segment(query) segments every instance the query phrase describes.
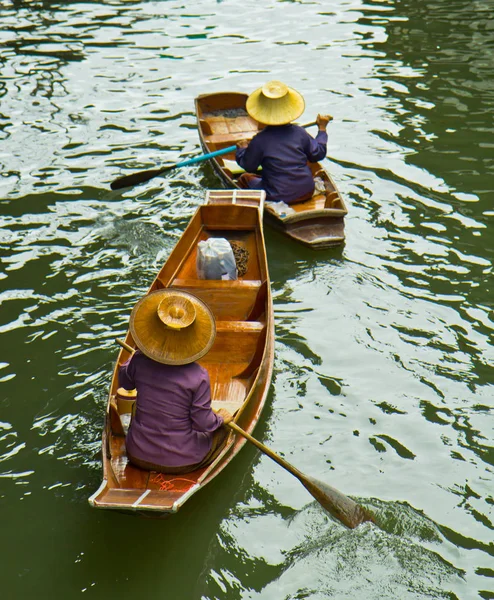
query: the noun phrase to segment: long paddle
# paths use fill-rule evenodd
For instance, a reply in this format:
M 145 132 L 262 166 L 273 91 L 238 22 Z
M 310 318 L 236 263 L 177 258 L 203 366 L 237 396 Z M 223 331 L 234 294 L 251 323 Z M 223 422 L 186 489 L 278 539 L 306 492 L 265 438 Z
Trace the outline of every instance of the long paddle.
M 202 162 L 214 157 L 219 156 L 236 151 L 237 147 L 236 145 L 232 146 L 177 163 L 171 164 L 158 169 L 142 171 L 116 179 L 110 184 L 111 190 L 119 190 L 127 187 L 131 187 L 150 180 L 155 177 L 160 175 L 169 170 Z M 299 126 L 307 128 L 316 124 L 316 120 Z
M 225 425 L 245 438 L 282 467 L 297 478 L 309 492 L 322 506 L 326 510 L 345 525 L 352 529 L 365 521 L 375 522 L 373 516 L 363 507 L 334 488 L 320 481 L 305 475 L 269 448 L 260 442 L 233 422 L 231 422 Z M 134 349 L 119 338 L 115 341 L 131 354 L 134 354 Z
M 137 185 L 145 182 L 155 177 L 160 175 L 169 170 L 205 161 L 211 158 L 233 152 L 238 148 L 234 145 L 226 148 L 209 153 L 177 163 L 171 164 L 158 169 L 142 171 L 116 179 L 112 182 L 110 186 L 112 190 L 116 190 Z

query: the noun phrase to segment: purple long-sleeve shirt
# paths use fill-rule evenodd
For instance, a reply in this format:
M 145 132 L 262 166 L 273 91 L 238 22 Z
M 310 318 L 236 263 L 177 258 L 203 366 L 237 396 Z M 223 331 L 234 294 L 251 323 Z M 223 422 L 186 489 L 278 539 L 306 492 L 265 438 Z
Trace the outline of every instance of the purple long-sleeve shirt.
M 259 189 L 265 189 L 268 201 L 282 201 L 289 203 L 309 193 L 314 191 L 314 182 L 312 174 L 307 162 L 316 162 L 326 157 L 328 137 L 326 131 L 319 131 L 315 139 L 310 136 L 302 127 L 291 124 L 280 126 L 268 126 L 257 134 L 250 142 L 247 148 L 238 148 L 236 152 L 236 160 L 239 165 L 248 172 L 254 172 L 262 165 L 262 178 L 259 184 Z
M 132 358 L 121 366 L 118 373 L 119 385 L 127 389 L 137 389 L 136 411 L 131 423 L 126 440 L 127 451 L 135 458 L 148 462 L 168 467 L 181 467 L 195 464 L 201 461 L 211 449 L 212 433 L 223 424 L 223 419 L 212 411 L 211 404 L 209 375 L 203 367 L 196 363 L 178 366 L 165 365 L 154 361 L 137 350 Z

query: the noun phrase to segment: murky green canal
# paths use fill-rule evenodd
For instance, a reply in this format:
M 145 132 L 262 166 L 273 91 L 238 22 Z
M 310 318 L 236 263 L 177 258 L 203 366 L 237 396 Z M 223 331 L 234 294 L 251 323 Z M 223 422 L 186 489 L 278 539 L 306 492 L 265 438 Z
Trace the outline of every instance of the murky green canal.
M 4 599 L 132 598 L 195 599 L 494 599 L 493 235 L 494 199 L 494 6 L 492 0 L 267 0 L 66 2 L 0 1 L 0 500 L 2 511 L 0 577 Z M 145 520 L 90 509 L 86 498 L 100 485 L 100 435 L 110 374 L 116 355 L 115 336 L 125 331 L 131 307 L 145 290 L 209 188 L 219 187 L 209 164 L 186 168 L 122 193 L 109 192 L 109 183 L 120 175 L 193 156 L 200 152 L 192 101 L 202 92 L 233 90 L 248 92 L 274 77 L 285 81 L 306 95 L 306 122 L 322 111 L 333 115 L 326 164 L 349 206 L 344 248 L 314 253 L 265 230 L 276 317 L 275 372 L 268 407 L 255 434 L 303 470 L 354 497 L 376 512 L 382 528 L 366 525 L 349 532 L 326 515 L 295 480 L 250 446 L 213 484 L 168 521 Z

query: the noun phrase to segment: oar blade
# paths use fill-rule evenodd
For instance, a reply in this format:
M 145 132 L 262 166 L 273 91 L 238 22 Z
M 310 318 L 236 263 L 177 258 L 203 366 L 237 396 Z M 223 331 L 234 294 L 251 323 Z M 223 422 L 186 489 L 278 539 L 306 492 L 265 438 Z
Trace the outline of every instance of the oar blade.
M 373 516 L 364 508 L 334 488 L 314 478 L 305 475 L 269 448 L 254 438 L 248 433 L 239 427 L 236 423 L 231 422 L 226 425 L 247 439 L 264 453 L 286 470 L 296 477 L 316 500 L 331 514 L 345 525 L 352 529 L 356 527 L 360 524 L 367 521 L 375 522 Z
M 147 181 L 161 174 L 165 171 L 174 166 L 174 165 L 158 169 L 157 169 L 138 172 L 133 174 L 122 177 L 112 182 L 110 186 L 112 190 L 117 190 L 122 189 L 127 187 L 131 187 Z
M 300 480 L 312 496 L 332 515 L 348 527 L 352 529 L 367 521 L 375 522 L 373 516 L 363 507 L 351 499 L 334 488 L 312 477 L 304 476 Z

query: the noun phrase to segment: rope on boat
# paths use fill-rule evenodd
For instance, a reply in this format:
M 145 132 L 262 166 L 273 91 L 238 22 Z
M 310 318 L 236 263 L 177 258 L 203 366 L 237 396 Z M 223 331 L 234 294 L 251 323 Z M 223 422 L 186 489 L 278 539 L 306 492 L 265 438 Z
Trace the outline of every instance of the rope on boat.
M 238 276 L 240 277 L 244 276 L 247 271 L 248 265 L 249 256 L 249 251 L 237 242 L 231 240 L 230 244 L 232 248 L 238 272 Z
M 182 477 L 175 478 L 171 479 L 167 479 L 163 473 L 157 473 L 152 479 L 152 483 L 159 485 L 159 491 L 169 491 L 173 490 L 182 492 L 190 488 L 191 486 L 196 484 L 196 482 Z M 178 482 L 185 482 L 185 484 L 179 485 Z

